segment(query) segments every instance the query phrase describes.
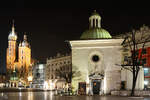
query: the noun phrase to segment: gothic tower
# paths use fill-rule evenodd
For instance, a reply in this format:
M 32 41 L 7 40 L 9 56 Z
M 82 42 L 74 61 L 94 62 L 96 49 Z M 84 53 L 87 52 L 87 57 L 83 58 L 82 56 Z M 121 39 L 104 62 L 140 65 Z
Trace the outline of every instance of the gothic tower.
M 24 37 L 23 42 L 19 44 L 19 49 L 18 47 L 19 51 L 18 49 L 19 53 L 19 61 L 20 67 L 24 67 L 26 70 L 27 72 L 28 70 L 29 65 L 30 67 L 31 61 L 31 49 L 29 43 L 27 41 L 27 35 L 24 35 Z
M 15 32 L 14 22 L 13 20 L 12 30 L 9 35 L 8 38 L 8 42 L 7 55 L 6 54 L 7 58 L 6 56 L 7 60 L 7 70 L 12 69 L 13 71 L 14 67 L 13 68 L 16 57 L 16 44 L 17 36 Z

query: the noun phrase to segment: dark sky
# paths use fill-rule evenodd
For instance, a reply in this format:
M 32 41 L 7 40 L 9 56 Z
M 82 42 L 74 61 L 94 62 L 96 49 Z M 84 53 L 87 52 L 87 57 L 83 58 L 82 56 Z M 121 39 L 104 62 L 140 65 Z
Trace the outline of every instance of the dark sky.
M 55 56 L 57 52 L 63 53 L 70 52 L 70 50 L 69 45 L 64 41 L 67 40 L 73 40 L 78 39 L 85 30 L 88 29 L 88 19 L 92 12 L 96 9 L 99 14 L 101 15 L 102 19 L 102 27 L 110 32 L 111 35 L 114 35 L 127 32 L 134 28 L 135 29 L 137 29 L 144 24 L 148 26 L 150 26 L 150 8 L 147 7 L 149 6 L 139 6 L 135 4 L 129 6 L 127 2 L 125 5 L 122 1 L 118 4 L 113 5 L 115 4 L 113 2 L 109 2 L 109 6 L 107 3 L 102 3 L 96 4 L 95 2 L 95 7 L 92 3 L 85 4 L 87 3 L 81 3 L 79 6 L 79 3 L 69 2 L 69 5 L 64 2 L 54 3 L 55 4 L 44 2 L 46 3 L 40 2 L 34 2 L 19 0 L 13 1 L 15 0 L 10 0 L 12 1 L 8 3 L 7 1 L 4 6 L 1 2 L 0 15 L 0 57 L 1 65 L 4 65 L 8 38 L 8 35 L 11 30 L 12 23 L 12 19 L 16 20 L 15 21 L 15 26 L 18 37 L 18 42 L 22 40 L 24 32 L 26 32 L 28 37 L 28 41 L 30 42 L 32 51 L 32 57 L 39 60 L 43 61 L 47 58 L 53 56 Z M 85 7 L 81 6 L 83 5 L 87 5 Z

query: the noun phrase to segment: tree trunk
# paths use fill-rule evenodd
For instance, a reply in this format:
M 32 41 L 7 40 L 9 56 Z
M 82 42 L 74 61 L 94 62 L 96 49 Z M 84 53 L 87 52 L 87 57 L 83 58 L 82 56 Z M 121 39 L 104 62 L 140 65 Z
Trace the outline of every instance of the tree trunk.
M 136 85 L 135 79 L 135 75 L 133 74 L 132 86 L 131 95 L 132 96 L 134 96 L 135 85 Z
M 132 96 L 136 95 L 134 93 L 136 85 L 137 78 L 139 70 L 139 68 L 136 72 L 136 75 L 134 72 L 133 77 L 132 88 L 131 92 L 131 96 Z
M 132 85 L 131 96 L 134 96 L 135 86 L 136 86 L 135 77 L 133 76 L 134 77 L 133 80 Z

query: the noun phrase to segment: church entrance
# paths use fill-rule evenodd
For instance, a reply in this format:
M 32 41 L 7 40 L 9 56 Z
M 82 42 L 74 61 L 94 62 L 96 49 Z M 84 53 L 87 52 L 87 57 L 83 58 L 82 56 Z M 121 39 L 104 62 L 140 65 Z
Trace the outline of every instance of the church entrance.
M 96 79 L 92 81 L 93 87 L 93 94 L 99 94 L 100 92 L 101 81 L 98 79 Z

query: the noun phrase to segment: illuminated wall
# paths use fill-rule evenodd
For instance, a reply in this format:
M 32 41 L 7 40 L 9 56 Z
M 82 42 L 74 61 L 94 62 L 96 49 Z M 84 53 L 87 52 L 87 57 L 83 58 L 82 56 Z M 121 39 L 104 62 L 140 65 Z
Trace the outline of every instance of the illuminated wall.
M 27 71 L 29 66 L 30 66 L 31 62 L 31 49 L 27 47 L 21 47 L 23 46 L 19 47 L 19 60 L 20 66 L 18 67 L 25 66 L 26 68 Z
M 16 41 L 11 40 L 9 41 L 8 42 L 7 55 L 6 59 L 7 57 L 7 69 L 13 69 L 13 67 L 16 57 Z

